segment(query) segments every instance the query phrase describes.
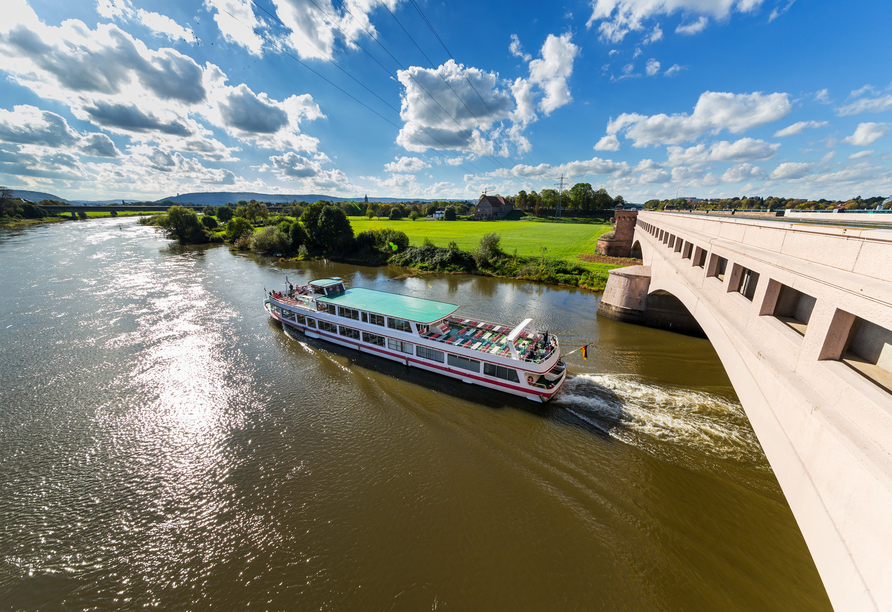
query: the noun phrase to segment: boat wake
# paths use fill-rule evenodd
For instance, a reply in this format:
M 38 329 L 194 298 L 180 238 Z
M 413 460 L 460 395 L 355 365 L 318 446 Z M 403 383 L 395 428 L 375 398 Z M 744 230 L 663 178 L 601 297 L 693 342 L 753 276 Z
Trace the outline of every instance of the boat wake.
M 693 448 L 714 456 L 758 463 L 764 462 L 764 454 L 741 406 L 737 401 L 706 392 L 649 383 L 633 376 L 612 374 L 581 374 L 567 380 L 561 393 L 555 400 L 556 405 L 581 421 L 627 443 L 653 448 L 655 441 Z

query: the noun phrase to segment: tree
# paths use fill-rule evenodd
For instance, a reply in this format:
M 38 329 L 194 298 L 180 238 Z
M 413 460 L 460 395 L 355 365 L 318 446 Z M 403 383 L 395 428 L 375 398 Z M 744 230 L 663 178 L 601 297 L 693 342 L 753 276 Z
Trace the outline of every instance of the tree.
M 245 215 L 252 223 L 259 217 L 267 219 L 270 214 L 266 205 L 251 199 L 246 208 L 246 213 Z
M 456 221 L 456 211 L 454 207 L 450 206 L 445 209 L 444 216 L 445 221 Z
M 291 245 L 292 249 L 297 249 L 302 245 L 306 244 L 308 240 L 308 237 L 306 232 L 300 223 L 296 221 L 291 226 L 289 232 L 289 237 L 291 241 Z
M 393 207 L 390 212 L 390 217 L 389 215 L 390 220 L 402 220 L 403 216 L 401 209 L 398 207 Z
M 354 236 L 352 228 L 346 215 L 342 209 L 330 205 L 324 207 L 319 216 L 317 225 L 313 231 L 313 237 L 316 243 L 325 250 L 348 250 L 352 245 Z
M 200 218 L 202 223 L 207 229 L 211 230 L 215 229 L 218 225 L 217 220 L 213 216 L 205 215 Z M 113 210 L 113 214 L 117 214 L 114 212 Z
M 309 236 L 313 236 L 315 230 L 318 224 L 319 218 L 323 210 L 326 206 L 328 202 L 318 201 L 304 207 L 300 220 Z
M 594 195 L 594 210 L 604 211 L 613 208 L 613 199 L 604 188 L 599 188 Z
M 253 226 L 248 220 L 243 217 L 235 217 L 227 222 L 225 232 L 228 239 L 232 241 L 237 239 L 246 233 L 253 232 Z
M 577 183 L 569 190 L 569 198 L 571 206 L 577 210 L 587 212 L 593 207 L 595 199 L 595 192 L 589 183 Z
M 13 190 L 5 186 L 0 186 L 0 200 L 12 199 L 13 195 Z
M 204 215 L 213 216 L 215 215 L 216 211 L 214 207 L 210 205 L 206 205 L 202 210 L 202 214 Z
M 526 209 L 528 196 L 525 190 L 520 190 L 517 195 L 515 199 L 515 204 L 518 209 L 525 211 Z
M 264 254 L 283 254 L 289 251 L 292 243 L 290 237 L 276 226 L 268 226 L 253 234 L 251 241 L 251 247 L 253 251 Z
M 175 239 L 182 244 L 201 242 L 206 241 L 206 237 L 203 226 L 194 210 L 180 206 L 174 205 L 168 209 L 167 214 L 161 217 L 158 224 L 160 227 L 164 228 L 168 236 Z
M 216 211 L 216 216 L 218 220 L 222 223 L 226 223 L 234 217 L 234 213 L 233 209 L 228 206 L 219 206 Z
M 553 189 L 543 189 L 540 194 L 542 199 L 542 206 L 548 209 L 554 209 L 557 207 L 559 194 L 557 190 Z
M 409 215 L 409 218 L 413 221 L 417 220 L 418 219 L 420 215 L 418 211 L 414 210 L 412 210 Z

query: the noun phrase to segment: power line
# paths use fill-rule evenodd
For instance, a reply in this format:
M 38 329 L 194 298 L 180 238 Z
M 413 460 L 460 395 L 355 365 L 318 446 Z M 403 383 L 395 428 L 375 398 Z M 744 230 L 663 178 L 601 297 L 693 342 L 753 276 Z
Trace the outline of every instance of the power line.
M 400 130 L 399 126 L 318 72 L 289 52 L 285 50 L 278 44 L 273 44 L 275 49 L 299 63 L 311 72 L 332 86 L 394 127 Z M 400 112 L 381 98 L 330 59 L 328 61 L 379 99 L 387 106 L 396 112 Z M 213 0 L 209 1 L 242 25 L 253 31 L 253 27 L 249 26 L 221 7 Z M 289 27 L 277 17 L 259 5 L 255 1 L 251 0 L 252 4 L 263 11 L 283 26 Z M 418 126 L 426 135 L 446 149 L 446 145 L 425 130 L 423 126 Z M 411 133 L 407 135 L 423 146 L 429 146 Z M 460 163 L 459 165 L 469 172 L 471 172 Z M 440 157 L 447 158 L 437 152 Z M 413 121 L 406 122 L 416 125 Z M 321 55 L 318 49 L 311 45 Z M 265 37 L 266 42 L 271 42 Z
M 446 78 L 436 68 L 433 62 L 428 57 L 402 24 L 382 0 L 378 1 L 390 14 L 406 35 L 413 43 L 422 55 L 427 60 L 431 67 L 450 89 L 456 97 L 474 118 L 481 127 L 483 123 L 455 90 Z M 501 169 L 508 169 L 496 159 L 490 156 Z

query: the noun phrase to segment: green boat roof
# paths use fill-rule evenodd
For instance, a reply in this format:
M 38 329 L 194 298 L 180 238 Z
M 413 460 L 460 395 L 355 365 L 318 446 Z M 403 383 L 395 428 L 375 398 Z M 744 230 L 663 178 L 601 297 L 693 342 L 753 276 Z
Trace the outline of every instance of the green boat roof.
M 360 310 L 421 323 L 431 323 L 450 315 L 458 309 L 457 305 L 426 299 L 361 288 L 354 288 L 325 297 L 317 297 L 317 301 L 334 304 L 338 306 Z
M 339 278 L 331 278 L 327 279 L 322 279 L 310 281 L 309 285 L 320 287 L 326 287 L 339 284 L 343 282 L 343 280 Z

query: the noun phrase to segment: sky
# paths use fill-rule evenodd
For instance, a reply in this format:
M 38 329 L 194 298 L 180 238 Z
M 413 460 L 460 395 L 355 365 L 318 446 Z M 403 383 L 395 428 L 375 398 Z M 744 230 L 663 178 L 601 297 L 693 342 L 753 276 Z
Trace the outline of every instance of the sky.
M 437 199 L 477 199 L 483 192 L 507 195 L 585 182 L 638 204 L 654 198 L 760 196 L 840 199 L 892 195 L 892 9 L 886 0 L 564 0 L 548 3 L 519 0 L 176 0 L 4 0 L 0 41 L 0 184 L 81 200 L 152 199 L 203 190 Z

